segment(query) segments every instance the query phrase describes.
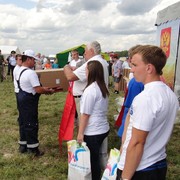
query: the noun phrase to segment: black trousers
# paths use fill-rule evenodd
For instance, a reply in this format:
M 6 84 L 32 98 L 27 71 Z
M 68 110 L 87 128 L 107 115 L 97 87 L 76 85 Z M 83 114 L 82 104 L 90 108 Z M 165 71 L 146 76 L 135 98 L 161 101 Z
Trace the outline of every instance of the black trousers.
M 38 133 L 38 108 L 39 96 L 38 94 L 34 95 L 31 94 L 20 90 L 18 94 L 19 115 L 19 127 L 20 139 L 19 144 L 22 145 L 27 145 L 27 148 L 36 148 L 39 146 Z
M 164 160 L 158 162 L 153 165 L 154 166 L 156 166 L 156 168 L 152 168 L 152 170 L 144 171 L 136 171 L 131 179 L 132 180 L 166 180 L 167 166 L 162 166 L 161 164 L 165 162 L 166 162 L 165 158 Z M 117 169 L 117 175 L 116 180 L 120 180 L 122 172 L 120 169 Z M 157 167 L 156 165 L 157 163 Z M 159 164 L 161 165 L 158 165 Z
M 109 132 L 103 134 L 97 135 L 88 136 L 84 135 L 84 140 L 86 143 L 90 151 L 91 168 L 92 176 L 92 180 L 100 180 L 101 178 L 100 179 L 101 174 L 100 157 L 100 148 L 104 139 L 107 137 Z
M 13 73 L 15 66 L 10 65 L 10 69 L 12 78 L 12 82 L 14 80 Z

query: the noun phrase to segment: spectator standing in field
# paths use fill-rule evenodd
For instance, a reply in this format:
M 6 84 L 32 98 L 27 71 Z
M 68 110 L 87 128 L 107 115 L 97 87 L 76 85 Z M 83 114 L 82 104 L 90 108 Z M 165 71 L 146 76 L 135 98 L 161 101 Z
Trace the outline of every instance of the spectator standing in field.
M 115 53 L 112 57 L 113 62 L 112 71 L 112 75 L 114 79 L 114 92 L 115 94 L 119 94 L 119 83 L 121 79 L 122 75 L 122 60 L 121 62 L 118 58 L 118 55 L 116 54 Z
M 79 58 L 79 54 L 78 50 L 73 50 L 72 49 L 71 54 L 72 59 L 69 64 L 72 68 L 72 70 L 78 69 L 77 68 L 77 64 L 82 62 L 83 61 Z
M 50 60 L 51 59 L 47 59 L 47 60 L 44 66 L 44 69 L 51 69 L 52 67 Z
M 144 86 L 143 83 L 139 82 L 136 81 L 135 78 L 132 78 L 129 82 L 128 84 L 127 95 L 123 104 L 124 108 L 125 107 L 122 119 L 122 123 L 118 130 L 118 135 L 121 139 L 123 134 L 124 129 L 124 125 L 125 123 L 126 117 L 129 111 L 129 109 L 135 96 L 137 95 L 144 90 Z
M 8 59 L 9 64 L 10 68 L 10 72 L 12 76 L 12 80 L 14 80 L 13 76 L 13 72 L 16 65 L 16 52 L 15 51 L 11 51 L 11 54 Z
M 124 129 L 124 126 L 126 118 L 127 115 L 130 107 L 135 96 L 137 95 L 144 90 L 144 86 L 143 83 L 139 82 L 136 81 L 134 77 L 128 82 L 128 86 L 126 90 L 126 94 L 127 94 L 124 101 L 123 106 L 125 107 L 124 110 L 123 116 L 122 119 L 122 123 L 118 130 L 118 136 L 121 138 L 122 138 L 123 133 Z M 141 45 L 136 45 L 129 49 L 128 54 L 129 58 L 129 62 L 131 62 L 132 57 L 132 53 L 134 49 L 138 47 Z M 121 141 L 121 140 L 120 138 L 120 143 Z
M 109 69 L 108 67 L 109 73 L 109 86 L 112 86 L 113 84 L 112 75 L 112 71 L 113 61 L 110 55 L 110 59 L 108 63 L 109 65 Z
M 80 106 L 81 118 L 80 118 L 78 135 L 76 140 L 80 143 L 85 142 L 90 150 L 91 169 L 92 175 L 92 180 L 100 180 L 101 173 L 100 158 L 100 151 L 101 145 L 104 139 L 108 136 L 109 128 L 109 124 L 107 119 L 108 103 L 108 97 L 109 93 L 103 77 L 103 69 L 102 64 L 98 61 L 88 61 L 86 71 L 88 82 L 81 99 Z
M 166 158 L 166 146 L 171 135 L 176 117 L 177 112 L 179 108 L 179 104 L 176 96 L 172 90 L 164 83 L 159 79 L 162 74 L 162 70 L 166 63 L 167 58 L 165 54 L 162 49 L 156 46 L 148 45 L 143 45 L 138 47 L 133 51 L 132 56 L 131 64 L 132 64 L 131 70 L 133 73 L 136 81 L 144 83 L 144 91 L 143 91 L 135 97 L 130 108 L 129 114 L 127 116 L 125 127 L 122 140 L 122 151 L 118 165 L 117 174 L 116 180 L 122 179 L 143 180 L 165 180 L 166 178 L 167 165 Z
M 42 69 L 42 64 L 40 59 L 37 59 L 35 65 L 35 70 L 42 70 L 43 68 Z
M 123 70 L 126 69 L 131 69 L 129 65 L 129 58 L 128 58 L 124 59 L 124 60 L 122 64 L 122 68 Z
M 106 84 L 107 88 L 108 86 L 108 80 L 109 76 L 108 71 L 108 65 L 107 61 L 102 58 L 101 53 L 101 48 L 100 44 L 96 41 L 94 41 L 86 45 L 85 50 L 84 57 L 87 62 L 80 66 L 80 67 L 73 71 L 69 65 L 67 65 L 64 67 L 64 71 L 66 78 L 70 81 L 75 81 L 79 80 L 81 81 L 81 85 L 79 85 L 79 91 L 81 92 L 81 96 L 87 84 L 86 67 L 88 62 L 91 61 L 97 60 L 98 61 L 102 64 L 104 73 L 104 80 Z M 100 152 L 101 159 L 101 163 L 102 169 L 105 169 L 106 165 L 107 165 L 108 155 L 107 149 L 108 145 L 108 141 L 106 137 L 102 144 Z
M 76 108 L 75 123 L 78 126 L 80 114 L 80 98 L 82 94 L 81 90 L 80 86 L 81 87 L 83 83 L 79 80 L 73 82 L 73 87 L 72 92 L 75 100 Z M 72 59 L 69 64 L 71 68 L 73 71 L 79 67 L 83 64 L 82 60 L 79 57 L 79 55 L 78 50 L 73 50 L 72 49 L 71 54 Z M 72 83 L 69 84 L 72 85 Z
M 1 82 L 3 82 L 4 78 L 3 74 L 4 76 L 4 66 L 3 68 L 4 64 L 4 57 L 1 53 L 1 49 L 0 51 L 0 74 Z
M 52 68 L 55 69 L 59 68 L 58 59 L 55 59 L 54 63 L 52 64 Z
M 28 152 L 29 154 L 33 154 L 36 156 L 40 156 L 44 154 L 44 152 L 41 152 L 39 149 L 38 130 L 39 128 L 38 117 L 38 106 L 40 94 L 50 94 L 54 92 L 53 90 L 47 87 L 41 87 L 38 77 L 35 71 L 31 69 L 35 66 L 35 59 L 37 58 L 32 50 L 26 50 L 22 56 L 22 65 L 18 71 L 17 80 L 19 91 L 18 95 L 19 111 L 19 133 L 20 131 L 19 149 L 20 153 L 23 153 Z
M 7 58 L 6 61 L 8 65 L 8 70 L 7 75 L 10 75 L 10 67 L 9 58 L 11 57 L 11 53 Z

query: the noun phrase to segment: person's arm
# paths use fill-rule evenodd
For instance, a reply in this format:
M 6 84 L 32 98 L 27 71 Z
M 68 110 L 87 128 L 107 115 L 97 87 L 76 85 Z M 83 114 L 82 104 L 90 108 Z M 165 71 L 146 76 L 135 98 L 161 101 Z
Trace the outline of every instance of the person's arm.
M 149 132 L 145 131 L 139 130 L 133 127 L 132 130 L 132 135 L 129 144 L 127 148 L 125 164 L 122 174 L 122 179 L 126 179 L 130 180 L 134 174 L 141 160 L 143 153 L 144 147 L 148 133 Z
M 86 126 L 87 126 L 90 115 L 86 114 L 81 114 L 79 125 L 79 128 L 77 137 L 77 141 L 78 143 L 82 143 L 84 140 L 84 133 Z
M 112 72 L 112 77 L 114 77 L 114 71 L 113 64 L 111 68 Z
M 54 91 L 54 90 L 48 87 L 45 87 L 38 86 L 34 87 L 34 88 L 36 92 L 36 93 L 41 94 L 51 94 L 56 91 Z
M 130 116 L 129 111 L 128 113 L 125 120 L 124 131 L 123 132 L 121 144 L 120 151 L 120 155 L 122 153 L 122 149 L 124 142 L 126 138 L 126 136 L 127 128 L 129 124 Z
M 73 71 L 69 65 L 65 65 L 67 66 L 64 66 L 64 73 L 68 81 L 75 81 L 80 79 L 73 73 Z

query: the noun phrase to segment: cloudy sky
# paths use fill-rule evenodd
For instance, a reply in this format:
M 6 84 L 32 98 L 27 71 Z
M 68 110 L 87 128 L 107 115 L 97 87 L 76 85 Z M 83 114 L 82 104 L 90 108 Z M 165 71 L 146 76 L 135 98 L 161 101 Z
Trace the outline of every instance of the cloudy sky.
M 0 0 L 0 45 L 15 45 L 19 47 L 21 52 L 27 49 L 32 49 L 37 53 L 39 52 L 46 55 L 55 54 L 66 49 L 96 40 L 100 42 L 103 51 L 118 51 L 126 50 L 137 44 L 155 44 L 156 32 L 156 26 L 154 26 L 156 20 L 157 12 L 180 0 Z

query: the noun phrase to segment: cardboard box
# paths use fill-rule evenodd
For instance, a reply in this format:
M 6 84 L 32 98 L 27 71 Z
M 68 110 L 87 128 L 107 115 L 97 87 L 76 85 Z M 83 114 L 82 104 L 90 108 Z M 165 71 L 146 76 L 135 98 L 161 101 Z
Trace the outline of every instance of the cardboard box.
M 48 69 L 44 70 L 36 70 L 36 72 L 39 78 L 42 85 L 43 86 L 57 89 L 57 91 L 61 90 L 62 91 L 67 91 L 68 89 L 69 84 L 64 74 L 64 73 L 63 69 Z

